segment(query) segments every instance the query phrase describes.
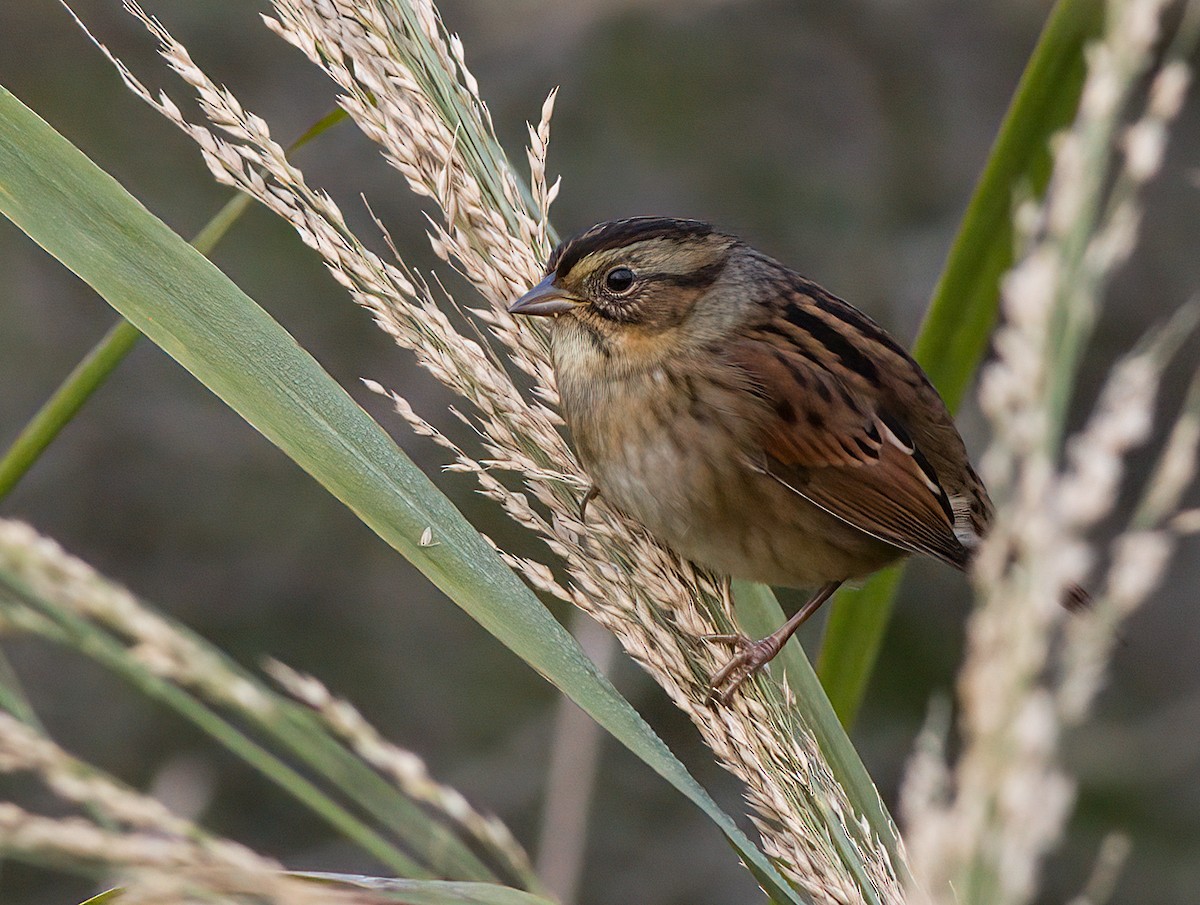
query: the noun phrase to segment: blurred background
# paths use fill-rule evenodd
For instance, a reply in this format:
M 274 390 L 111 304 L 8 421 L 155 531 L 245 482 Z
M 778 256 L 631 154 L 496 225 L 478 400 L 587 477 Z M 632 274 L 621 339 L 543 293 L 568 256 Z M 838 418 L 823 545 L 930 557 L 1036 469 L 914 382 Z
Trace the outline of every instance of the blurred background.
M 614 215 L 669 214 L 715 220 L 866 310 L 907 343 L 913 337 L 973 184 L 1050 4 L 1041 0 L 846 0 L 842 2 L 443 0 L 446 23 L 460 34 L 510 156 L 523 163 L 524 125 L 558 84 L 549 169 L 565 177 L 553 221 L 564 235 Z M 150 343 L 144 341 L 0 508 L 0 516 L 23 519 L 251 665 L 267 654 L 320 676 L 394 740 L 424 756 L 434 774 L 505 820 L 532 849 L 537 836 L 555 703 L 553 690 L 450 603 L 302 472 Z M 1130 832 L 1135 847 L 1116 899 L 1194 904 L 1200 890 L 1200 546 L 1186 543 L 1159 594 L 1130 624 L 1093 722 L 1068 741 L 1068 760 L 1083 782 L 1069 841 L 1047 867 L 1043 902 L 1067 900 L 1084 883 L 1101 837 L 1115 828 Z M 140 787 L 154 787 L 208 826 L 300 868 L 370 872 L 378 867 L 201 735 L 89 664 L 32 641 L 4 642 L 49 731 L 62 745 Z M 54 0 L 0 3 L 0 80 L 184 236 L 191 237 L 229 196 L 210 179 L 191 143 L 131 96 Z M 405 393 L 419 411 L 444 426 L 448 399 L 352 305 L 286 225 L 255 208 L 213 256 L 238 285 L 280 320 L 489 534 L 543 555 L 476 495 L 469 479 L 438 473 L 443 458 L 358 382 L 366 376 Z M 755 887 L 713 825 L 621 747 L 604 741 L 580 899 L 585 904 L 755 901 Z M 6 446 L 59 381 L 115 320 L 111 309 L 6 221 L 0 224 L 0 445 Z M 930 697 L 951 693 L 969 592 L 964 580 L 942 567 L 913 565 L 854 739 L 890 804 Z M 1193 98 L 1173 136 L 1170 160 L 1151 190 L 1140 249 L 1116 281 L 1081 379 L 1075 419 L 1085 414 L 1110 363 L 1147 328 L 1197 292 L 1199 110 Z M 145 5 L 286 144 L 332 107 L 331 84 L 258 21 L 264 2 L 152 0 Z M 332 191 L 361 235 L 373 231 L 356 194 L 362 191 L 417 267 L 433 268 L 417 204 L 370 143 L 346 123 L 296 155 L 312 183 Z M 740 789 L 711 762 L 689 725 L 642 673 L 622 658 L 614 680 L 729 812 L 741 813 Z M 155 57 L 152 39 L 111 0 L 73 0 L 75 10 L 146 83 L 188 97 Z M 7 905 L 79 901 L 93 886 L 9 862 L 0 864 L 0 900 Z M 1172 412 L 1200 356 L 1195 344 L 1172 371 L 1161 409 Z M 969 405 L 958 420 L 976 456 L 987 441 L 980 417 Z M 820 625 L 804 637 L 814 651 Z

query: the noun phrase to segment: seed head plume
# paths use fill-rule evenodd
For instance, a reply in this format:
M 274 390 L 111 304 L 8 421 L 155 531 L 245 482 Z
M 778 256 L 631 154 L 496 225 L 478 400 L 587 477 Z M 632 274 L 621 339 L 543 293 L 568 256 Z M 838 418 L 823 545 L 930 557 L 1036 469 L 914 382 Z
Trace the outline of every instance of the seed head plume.
M 1119 620 L 1147 597 L 1179 535 L 1169 524 L 1196 466 L 1195 398 L 1177 426 L 1147 497 L 1157 499 L 1114 545 L 1108 571 L 1090 612 L 1067 613 L 1058 603 L 1067 588 L 1084 581 L 1097 560 L 1086 534 L 1113 510 L 1129 453 L 1148 438 L 1163 368 L 1195 324 L 1195 312 L 1187 308 L 1115 366 L 1083 431 L 1066 443 L 1065 464 L 1057 464 L 1069 392 L 1108 278 L 1136 244 L 1139 191 L 1161 165 L 1168 125 L 1180 110 L 1190 73 L 1175 53 L 1153 76 L 1144 108 L 1129 127 L 1122 124 L 1154 56 L 1166 1 L 1110 2 L 1106 32 L 1088 51 L 1088 72 L 1076 120 L 1056 141 L 1054 172 L 1043 204 L 1027 203 L 1017 212 L 1020 258 L 1003 283 L 1002 324 L 995 335 L 996 360 L 985 369 L 979 397 L 995 435 L 982 466 L 999 513 L 992 530 L 979 549 L 974 571 L 978 602 L 968 624 L 967 655 L 958 677 L 960 750 L 953 762 L 946 761 L 943 726 L 931 725 L 913 758 L 904 792 L 905 835 L 920 888 L 911 889 L 912 901 L 935 903 L 981 902 L 1016 905 L 1033 901 L 1042 860 L 1059 840 L 1073 804 L 1075 785 L 1059 761 L 1063 731 L 1082 719 L 1100 683 Z
M 214 83 L 160 24 L 131 3 L 125 5 L 160 41 L 163 58 L 195 92 L 209 124 L 192 124 L 165 94 L 154 96 L 123 64 L 113 59 L 130 88 L 195 140 L 215 178 L 248 193 L 291 223 L 355 300 L 435 377 L 471 404 L 460 416 L 482 436 L 485 455 L 475 458 L 429 424 L 399 393 L 388 393 L 404 420 L 450 452 L 450 469 L 471 474 L 512 519 L 540 535 L 564 566 L 565 580 L 547 565 L 501 551 L 503 558 L 535 588 L 577 605 L 609 629 L 691 718 L 722 763 L 742 781 L 767 853 L 787 877 L 816 903 L 900 902 L 903 855 L 891 826 L 876 832 L 850 800 L 784 691 L 766 677 L 755 678 L 729 707 L 708 707 L 707 679 L 720 665 L 726 651 L 701 639 L 735 630 L 727 584 L 680 562 L 637 527 L 601 504 L 590 507 L 586 526 L 580 519 L 579 500 L 588 484 L 560 431 L 555 385 L 543 335 L 513 323 L 505 305 L 539 279 L 554 237 L 547 214 L 559 187 L 545 175 L 553 92 L 546 100 L 537 127 L 530 126 L 530 189 L 525 189 L 501 150 L 459 40 L 447 32 L 431 2 L 278 0 L 266 24 L 328 73 L 340 89 L 340 103 L 417 194 L 432 199 L 440 212 L 430 221 L 433 250 L 468 278 L 488 304 L 471 311 L 507 354 L 503 360 L 489 344 L 457 331 L 438 303 L 437 291 L 402 262 L 373 255 L 350 231 L 331 197 L 308 186 L 262 119 L 244 110 L 232 93 Z M 509 363 L 531 379 L 532 397 L 522 394 L 509 371 Z

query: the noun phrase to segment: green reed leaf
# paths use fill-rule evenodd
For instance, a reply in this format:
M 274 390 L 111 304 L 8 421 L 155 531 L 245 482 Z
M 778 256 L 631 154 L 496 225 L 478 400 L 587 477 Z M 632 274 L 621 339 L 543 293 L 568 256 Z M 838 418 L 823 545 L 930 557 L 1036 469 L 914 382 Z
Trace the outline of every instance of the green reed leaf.
M 334 888 L 341 887 L 364 890 L 409 905 L 554 905 L 551 900 L 527 892 L 496 884 L 442 881 L 426 881 L 319 872 L 294 872 L 293 876 L 327 884 Z
M 772 668 L 781 668 L 785 679 L 795 696 L 797 710 L 819 746 L 832 772 L 862 816 L 867 819 L 887 850 L 897 870 L 903 872 L 905 865 L 898 831 L 871 778 L 826 696 L 811 663 L 799 643 L 787 643 L 772 664 Z M 742 630 L 753 637 L 764 637 L 783 623 L 785 617 L 771 589 L 764 585 L 735 581 L 733 587 L 737 621 Z
M 90 898 L 80 905 L 110 905 L 115 902 L 124 890 L 120 887 L 115 887 Z
M 126 320 L 120 319 L 93 347 L 68 375 L 47 401 L 39 409 L 0 459 L 0 500 L 5 497 L 98 389 L 104 384 L 141 338 L 141 333 Z M 239 193 L 228 200 L 190 242 L 202 254 L 209 255 L 251 203 L 249 196 Z M 288 149 L 299 148 L 347 118 L 348 114 L 339 107 L 326 114 L 308 129 Z
M 997 315 L 1000 278 L 1012 264 L 1014 254 L 1011 216 L 1015 193 L 1022 190 L 1042 195 L 1050 173 L 1049 139 L 1074 116 L 1085 72 L 1084 49 L 1104 24 L 1104 0 L 1059 0 L 1051 13 L 1023 75 L 960 226 L 912 352 L 953 411 L 959 406 L 985 353 Z M 852 726 L 872 673 L 890 616 L 901 570 L 892 568 L 872 577 L 862 588 L 844 590 L 835 598 L 817 664 L 818 673 L 842 724 Z
M 578 645 L 462 515 L 380 428 L 263 309 L 10 93 L 0 87 L 0 210 L 318 481 L 485 628 L 537 670 L 706 813 L 724 833 L 771 897 L 781 903 L 802 901 L 771 864 L 724 813 L 627 702 L 584 656 Z M 423 546 L 420 539 L 428 529 L 438 543 Z
M 494 884 L 385 878 L 333 873 L 294 872 L 292 876 L 331 886 L 369 891 L 384 899 L 390 899 L 410 905 L 553 905 L 552 901 L 526 892 Z M 115 905 L 124 892 L 124 888 L 116 887 L 89 899 L 80 905 Z

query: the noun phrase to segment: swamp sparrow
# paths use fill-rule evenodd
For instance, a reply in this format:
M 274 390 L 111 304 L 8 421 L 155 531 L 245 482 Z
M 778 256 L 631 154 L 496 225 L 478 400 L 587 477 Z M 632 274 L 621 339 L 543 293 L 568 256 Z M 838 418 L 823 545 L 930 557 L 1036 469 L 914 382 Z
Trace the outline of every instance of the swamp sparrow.
M 508 308 L 513 314 L 553 316 L 549 334 L 563 413 L 578 455 L 597 493 L 679 554 L 708 569 L 753 582 L 819 589 L 780 629 L 756 643 L 739 637 L 737 655 L 711 679 L 712 692 L 724 698 L 777 654 L 788 638 L 844 581 L 863 577 L 906 555 L 919 552 L 964 570 L 991 517 L 991 504 L 942 399 L 907 352 L 870 318 L 763 253 L 703 222 L 677 219 L 635 218 L 602 223 L 559 245 L 548 262 L 546 278 Z

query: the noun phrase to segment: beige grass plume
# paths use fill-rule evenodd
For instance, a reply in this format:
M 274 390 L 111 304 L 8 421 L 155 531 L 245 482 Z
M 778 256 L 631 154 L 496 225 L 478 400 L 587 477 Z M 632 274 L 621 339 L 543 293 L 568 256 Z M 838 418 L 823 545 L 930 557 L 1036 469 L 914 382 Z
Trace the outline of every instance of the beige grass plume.
M 412 427 L 452 452 L 454 470 L 471 473 L 514 520 L 539 534 L 566 565 L 566 583 L 543 564 L 500 552 L 534 587 L 579 606 L 612 631 L 695 723 L 722 763 L 742 780 L 766 851 L 789 879 L 818 903 L 899 902 L 902 870 L 851 803 L 782 691 L 764 676 L 726 708 L 706 707 L 707 681 L 726 653 L 700 639 L 734 630 L 727 586 L 679 561 L 635 526 L 602 505 L 591 510 L 586 527 L 578 517 L 578 500 L 587 482 L 561 434 L 553 378 L 542 337 L 515 325 L 503 307 L 537 279 L 550 249 L 549 206 L 558 188 L 546 176 L 545 159 L 553 94 L 546 100 L 538 126 L 530 128 L 530 191 L 527 195 L 501 152 L 459 41 L 447 33 L 431 3 L 278 0 L 268 25 L 324 69 L 337 82 L 344 107 L 418 194 L 432 198 L 442 213 L 430 233 L 434 250 L 468 277 L 489 305 L 473 312 L 509 353 L 503 362 L 489 347 L 457 331 L 436 302 L 437 291 L 413 274 L 398 255 L 389 262 L 372 253 L 350 232 L 332 199 L 307 185 L 260 118 L 244 110 L 231 92 L 215 85 L 158 23 L 128 4 L 160 41 L 167 63 L 194 89 L 210 125 L 189 123 L 167 95 L 154 96 L 118 61 L 128 86 L 196 140 L 214 176 L 247 192 L 293 224 L 303 240 L 321 254 L 333 275 L 400 345 L 411 350 L 426 369 L 472 405 L 467 421 L 484 437 L 485 457 L 474 458 L 435 430 L 396 393 L 389 394 Z M 524 398 L 507 369 L 508 362 L 533 379 L 534 397 Z M 501 479 L 504 473 L 516 476 L 520 490 Z

